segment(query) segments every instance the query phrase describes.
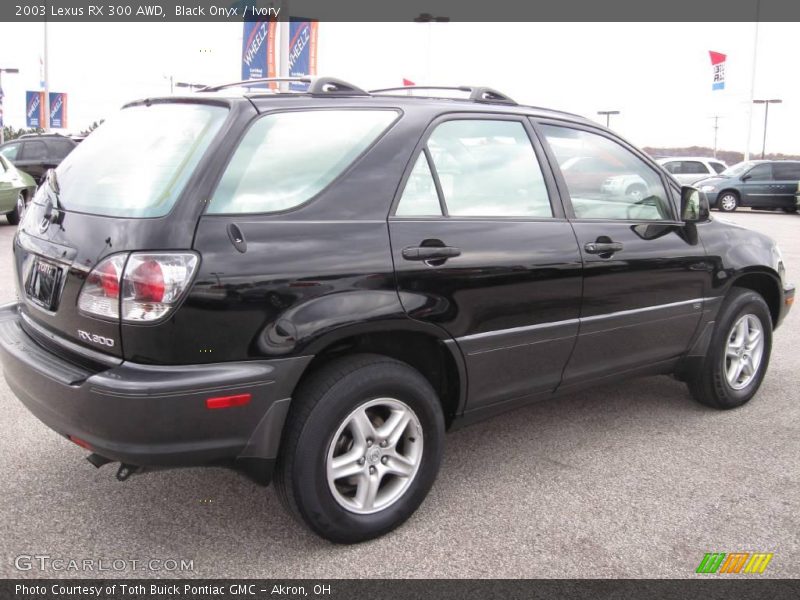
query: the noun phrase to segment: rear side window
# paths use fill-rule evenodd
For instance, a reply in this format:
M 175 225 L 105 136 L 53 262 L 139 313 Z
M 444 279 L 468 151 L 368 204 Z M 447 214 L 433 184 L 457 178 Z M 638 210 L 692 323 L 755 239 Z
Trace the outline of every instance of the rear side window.
M 395 110 L 320 110 L 276 113 L 259 118 L 245 135 L 231 159 L 209 204 L 208 214 L 262 213 L 286 210 L 297 206 L 313 198 L 353 163 L 390 125 L 399 116 Z
M 69 141 L 65 140 L 53 139 L 46 142 L 48 149 L 49 158 L 56 159 L 62 159 L 67 156 L 74 146 L 74 144 Z
M 493 217 L 520 217 L 545 218 L 554 216 L 542 172 L 529 137 L 522 123 L 516 121 L 466 119 L 447 121 L 438 126 L 429 138 L 425 152 L 421 154 L 407 182 L 396 212 L 398 216 L 442 216 L 435 186 L 425 155 L 430 156 L 441 186 L 442 200 L 448 216 Z
M 47 158 L 47 149 L 44 142 L 36 140 L 38 141 L 27 141 L 23 143 L 22 151 L 20 156 L 21 160 L 43 160 Z
M 725 170 L 727 167 L 721 163 L 717 162 L 711 162 L 709 163 L 716 173 L 718 174 Z
M 792 181 L 800 181 L 800 163 L 775 163 L 773 166 L 774 180 Z
M 117 217 L 158 217 L 169 213 L 214 136 L 218 132 L 228 113 L 227 108 L 200 104 L 170 103 L 126 108 L 107 120 L 70 153 L 60 164 L 56 171 L 60 189 L 59 202 L 67 210 Z

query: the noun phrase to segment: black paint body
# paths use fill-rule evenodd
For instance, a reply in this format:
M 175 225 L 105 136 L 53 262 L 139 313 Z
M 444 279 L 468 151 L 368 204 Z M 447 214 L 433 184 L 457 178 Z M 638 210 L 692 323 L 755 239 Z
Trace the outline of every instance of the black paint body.
M 773 242 L 765 236 L 720 222 L 575 220 L 557 163 L 535 131 L 541 122 L 587 128 L 624 144 L 661 173 L 678 212 L 679 187 L 648 158 L 606 130 L 576 116 L 532 108 L 444 100 L 380 97 L 329 98 L 270 96 L 151 100 L 147 101 L 212 102 L 230 106 L 230 116 L 172 211 L 166 217 L 145 219 L 109 218 L 66 211 L 42 234 L 38 226 L 52 204 L 46 185 L 41 188 L 14 242 L 18 274 L 32 254 L 62 261 L 67 273 L 57 311 L 47 312 L 27 300 L 18 275 L 19 304 L 5 310 L 0 323 L 0 352 L 10 385 L 37 416 L 60 433 L 82 437 L 104 456 L 137 464 L 194 464 L 229 458 L 274 459 L 291 393 L 315 357 L 357 346 L 365 338 L 391 349 L 393 340 L 428 340 L 447 364 L 432 370 L 449 374 L 448 423 L 463 423 L 530 400 L 630 374 L 680 372 L 682 363 L 700 355 L 721 299 L 736 281 L 764 290 L 777 327 L 788 308 L 784 300 L 793 291 L 781 282 Z M 205 205 L 246 128 L 260 115 L 271 110 L 377 107 L 397 109 L 401 117 L 361 158 L 311 201 L 281 214 L 204 215 Z M 430 125 L 449 115 L 512 119 L 524 123 L 543 168 L 555 218 L 410 218 L 393 216 L 393 209 Z M 80 314 L 76 301 L 88 271 L 104 257 L 121 251 L 189 249 L 200 253 L 200 268 L 182 305 L 163 322 L 152 325 L 119 324 Z M 202 401 L 207 391 L 252 390 L 255 400 L 246 410 L 232 409 L 211 418 Z M 402 249 L 433 241 L 461 249 L 461 255 L 437 263 L 405 260 Z M 624 243 L 624 250 L 610 257 L 586 254 L 584 245 L 605 237 Z M 78 328 L 116 340 L 113 350 L 101 349 L 77 337 Z M 168 384 L 171 371 L 180 375 L 173 388 Z M 127 392 L 114 395 L 114 381 Z

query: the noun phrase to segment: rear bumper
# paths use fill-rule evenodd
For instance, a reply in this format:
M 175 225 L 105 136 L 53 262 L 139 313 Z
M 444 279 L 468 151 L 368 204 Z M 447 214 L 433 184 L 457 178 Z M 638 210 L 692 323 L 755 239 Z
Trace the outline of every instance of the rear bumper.
M 85 440 L 94 452 L 110 459 L 133 465 L 198 465 L 233 459 L 259 459 L 270 461 L 276 457 L 282 429 L 293 388 L 311 357 L 195 365 L 155 366 L 123 362 L 106 370 L 94 372 L 70 362 L 36 343 L 22 328 L 16 304 L 0 308 L 0 359 L 8 386 L 34 415 L 57 433 Z M 212 410 L 206 407 L 206 398 L 247 393 L 252 395 L 251 401 L 243 406 Z

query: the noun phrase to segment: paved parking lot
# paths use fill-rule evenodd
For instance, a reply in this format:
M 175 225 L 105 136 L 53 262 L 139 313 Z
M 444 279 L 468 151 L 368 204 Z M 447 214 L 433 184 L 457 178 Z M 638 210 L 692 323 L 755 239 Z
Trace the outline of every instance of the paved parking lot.
M 667 377 L 645 378 L 534 405 L 451 434 L 439 479 L 418 513 L 399 530 L 378 540 L 352 547 L 334 546 L 306 532 L 283 512 L 272 489 L 261 488 L 235 473 L 216 468 L 152 472 L 117 483 L 113 464 L 96 471 L 83 458 L 85 452 L 44 427 L 20 405 L 0 378 L 0 519 L 2 523 L 0 576 L 92 576 L 98 573 L 17 571 L 14 557 L 39 554 L 66 559 L 193 559 L 194 577 L 690 577 L 706 551 L 774 551 L 766 576 L 800 578 L 800 374 L 799 370 L 800 308 L 796 308 L 777 333 L 770 370 L 759 395 L 743 409 L 721 413 L 695 404 L 682 384 Z M 770 234 L 781 243 L 791 280 L 800 281 L 800 215 L 741 212 L 724 218 Z M 14 299 L 9 248 L 13 227 L 0 224 L 0 301 Z M 152 576 L 160 573 L 127 571 L 119 576 Z

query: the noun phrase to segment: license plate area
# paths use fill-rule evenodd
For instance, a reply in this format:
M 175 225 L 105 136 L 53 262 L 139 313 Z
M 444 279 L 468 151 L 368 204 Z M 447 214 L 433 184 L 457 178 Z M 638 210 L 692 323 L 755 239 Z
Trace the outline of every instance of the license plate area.
M 60 295 L 63 270 L 59 265 L 35 256 L 33 260 L 25 286 L 26 295 L 30 301 L 49 311 L 57 310 Z

